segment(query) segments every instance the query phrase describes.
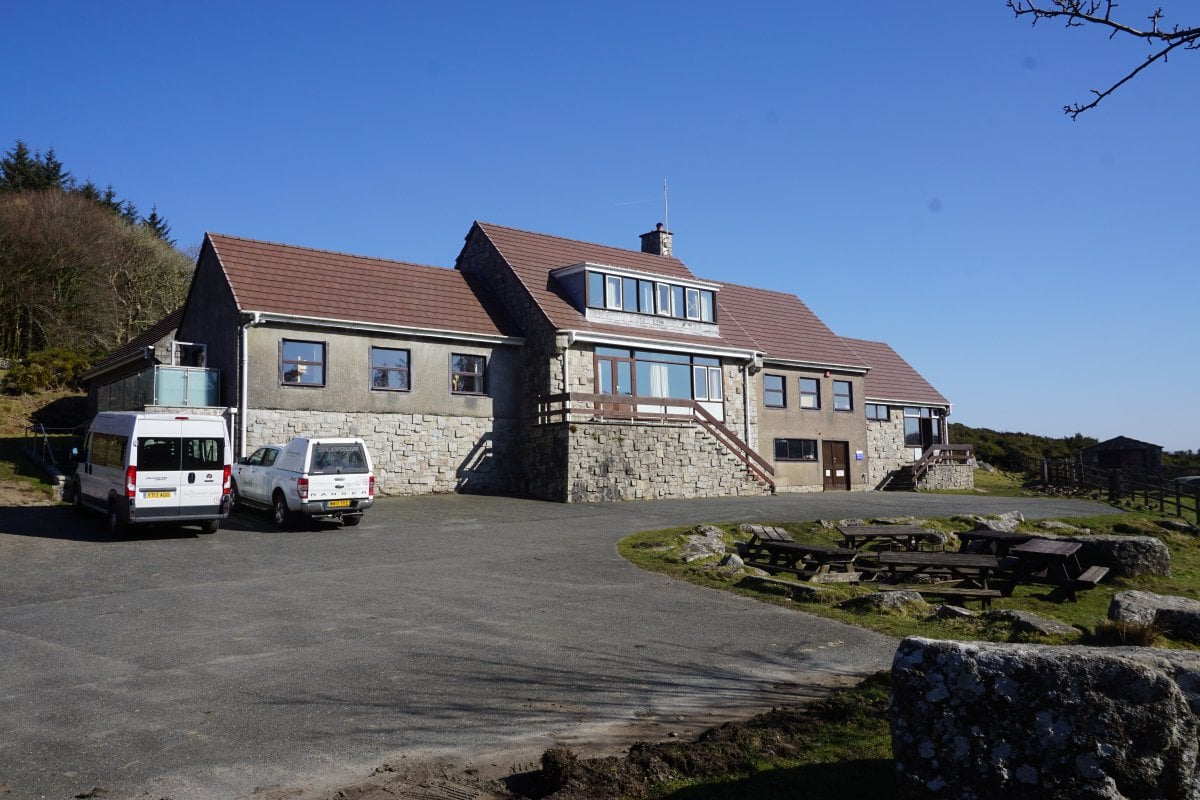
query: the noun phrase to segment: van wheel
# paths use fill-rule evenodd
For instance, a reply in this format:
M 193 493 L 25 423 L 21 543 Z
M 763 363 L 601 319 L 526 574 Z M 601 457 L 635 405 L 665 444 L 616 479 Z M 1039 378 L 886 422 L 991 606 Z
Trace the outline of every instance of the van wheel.
M 277 492 L 273 499 L 273 517 L 276 527 L 282 530 L 286 530 L 294 527 L 296 520 L 296 514 L 288 509 L 287 503 L 284 496 L 281 492 Z
M 212 519 L 210 520 L 204 520 L 201 524 L 201 529 L 204 534 L 215 534 L 219 529 L 220 519 Z
M 114 538 L 119 538 L 124 536 L 127 530 L 127 524 L 122 520 L 116 503 L 110 503 L 108 509 L 108 531 L 110 536 Z
M 72 506 L 75 513 L 81 515 L 86 514 L 86 509 L 83 503 L 81 488 L 79 480 L 75 479 L 72 483 Z
M 362 514 L 355 514 L 353 515 L 345 515 L 341 518 L 345 526 L 356 526 L 362 521 Z

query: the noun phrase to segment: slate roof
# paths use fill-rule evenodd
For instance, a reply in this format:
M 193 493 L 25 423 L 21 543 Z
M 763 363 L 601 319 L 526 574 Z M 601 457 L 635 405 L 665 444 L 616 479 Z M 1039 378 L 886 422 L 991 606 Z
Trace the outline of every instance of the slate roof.
M 206 237 L 211 244 L 233 292 L 239 310 L 487 335 L 520 336 L 521 332 L 486 289 L 472 286 L 464 275 L 457 270 L 346 254 L 210 233 Z
M 924 405 L 950 406 L 950 402 L 886 343 L 849 338 L 844 338 L 845 343 L 855 351 L 870 368 L 864 380 L 864 391 L 867 400 L 892 401 Z
M 163 318 L 121 346 L 109 353 L 87 371 L 86 376 L 104 372 L 108 367 L 115 365 L 173 335 L 178 328 L 183 316 L 183 306 L 170 312 Z

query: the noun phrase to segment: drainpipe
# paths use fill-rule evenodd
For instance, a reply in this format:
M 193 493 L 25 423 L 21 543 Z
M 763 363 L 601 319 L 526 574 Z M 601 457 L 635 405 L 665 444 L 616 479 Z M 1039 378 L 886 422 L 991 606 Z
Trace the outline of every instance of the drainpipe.
M 239 444 L 238 442 L 239 459 L 246 456 L 246 447 L 248 390 L 248 328 L 260 324 L 260 317 L 259 312 L 254 312 L 252 318 L 239 327 L 240 343 L 239 401 L 238 406 Z
M 562 351 L 562 362 L 563 384 L 562 391 L 565 393 L 569 391 L 570 384 L 569 377 L 569 352 L 576 339 L 576 331 L 567 331 L 566 347 Z

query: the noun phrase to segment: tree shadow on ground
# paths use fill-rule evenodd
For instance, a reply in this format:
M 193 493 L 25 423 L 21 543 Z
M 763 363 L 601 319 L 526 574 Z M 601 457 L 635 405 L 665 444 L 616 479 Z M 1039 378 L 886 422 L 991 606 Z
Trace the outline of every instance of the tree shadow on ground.
M 887 800 L 898 796 L 893 761 L 886 759 L 862 759 L 835 763 L 816 764 L 783 769 L 767 770 L 750 777 L 722 784 L 705 784 L 688 787 L 661 795 L 664 800 L 767 800 L 771 798 L 803 798 L 807 800 Z

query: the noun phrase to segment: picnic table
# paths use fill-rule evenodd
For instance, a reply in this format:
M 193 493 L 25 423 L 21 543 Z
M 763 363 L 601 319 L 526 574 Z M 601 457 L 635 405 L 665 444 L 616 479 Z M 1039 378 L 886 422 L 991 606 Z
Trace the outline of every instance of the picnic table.
M 854 561 L 858 554 L 856 550 L 827 545 L 797 543 L 793 541 L 782 541 L 764 540 L 759 542 L 755 552 L 747 557 L 746 563 L 769 572 L 786 572 L 818 582 L 827 581 L 851 582 L 857 580 L 860 574 L 853 569 Z
M 882 543 L 893 549 L 898 548 L 906 550 L 919 550 L 922 544 L 941 544 L 941 535 L 918 525 L 870 525 L 868 526 L 845 526 L 837 529 L 842 536 L 844 547 L 858 549 L 870 544 Z
M 1108 573 L 1108 567 L 1094 566 L 1086 570 L 1081 567 L 1077 554 L 1083 545 L 1077 542 L 1042 538 L 1033 538 L 1028 541 L 1009 548 L 1009 555 L 1016 559 L 1013 569 L 1015 583 L 1027 583 L 1042 582 L 1061 587 L 1069 600 L 1076 601 L 1076 590 L 1092 588 Z
M 877 554 L 879 569 L 909 581 L 921 574 L 936 577 L 940 576 L 964 584 L 968 584 L 980 589 L 989 589 L 988 582 L 1001 568 L 1001 558 L 987 554 L 953 552 L 885 551 Z
M 1008 555 L 1010 548 L 1016 545 L 1022 544 L 1036 538 L 1033 534 L 1026 533 L 991 530 L 975 530 L 957 533 L 961 543 L 960 552 L 985 553 L 1000 556 Z

